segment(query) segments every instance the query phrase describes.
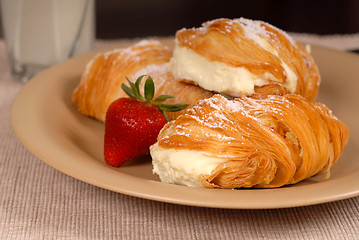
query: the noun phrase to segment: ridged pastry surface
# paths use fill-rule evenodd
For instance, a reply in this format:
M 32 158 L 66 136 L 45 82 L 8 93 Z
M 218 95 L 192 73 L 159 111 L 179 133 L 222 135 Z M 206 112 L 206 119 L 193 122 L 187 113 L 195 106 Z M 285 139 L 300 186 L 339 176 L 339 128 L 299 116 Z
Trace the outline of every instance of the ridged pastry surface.
M 219 95 L 203 100 L 180 116 L 174 121 L 168 123 L 159 134 L 157 143 L 151 147 L 151 153 L 155 169 L 165 169 L 161 166 L 166 164 L 167 171 L 172 171 L 171 156 L 165 162 L 155 157 L 158 150 L 181 151 L 194 151 L 205 157 L 220 159 L 210 172 L 199 174 L 196 178 L 204 187 L 215 188 L 271 188 L 296 183 L 319 173 L 328 172 L 332 165 L 336 162 L 348 140 L 348 129 L 344 124 L 335 118 L 327 107 L 318 103 L 311 103 L 302 96 L 291 94 L 283 96 L 271 96 L 265 99 L 256 99 L 244 97 L 233 100 L 229 100 Z M 183 170 L 177 168 L 174 172 L 178 175 L 172 175 L 173 179 L 164 172 L 155 171 L 164 181 L 175 183 L 186 177 L 184 172 L 177 174 Z M 190 169 L 195 159 L 186 162 L 185 169 Z
M 190 51 L 208 60 L 209 63 L 217 63 L 226 65 L 231 69 L 242 69 L 248 71 L 258 83 L 254 85 L 253 92 L 242 92 L 240 88 L 235 89 L 230 86 L 224 90 L 220 88 L 218 92 L 222 92 L 237 97 L 244 95 L 251 95 L 258 98 L 273 94 L 282 94 L 293 93 L 301 95 L 311 101 L 315 99 L 317 95 L 320 80 L 320 76 L 317 67 L 310 54 L 307 48 L 296 42 L 283 31 L 267 23 L 260 21 L 249 20 L 244 18 L 234 19 L 218 19 L 204 23 L 201 28 L 183 29 L 177 31 L 176 36 L 177 43 L 175 48 L 182 49 L 185 51 Z M 191 79 L 193 70 L 187 71 L 193 64 L 186 65 L 186 61 L 173 59 L 175 72 L 175 77 L 187 78 L 186 80 L 191 81 L 207 89 L 206 86 L 217 79 L 209 80 L 205 77 L 201 80 L 203 72 L 198 72 L 195 77 L 199 79 Z M 229 77 L 225 74 L 230 70 L 225 70 L 224 73 L 219 73 L 217 77 L 219 81 L 230 81 L 230 78 L 237 78 L 233 81 L 241 81 L 244 76 Z M 210 89 L 209 90 L 216 91 L 216 89 Z M 237 83 L 230 83 L 234 85 Z
M 72 97 L 75 104 L 82 113 L 98 120 L 104 122 L 107 109 L 112 102 L 121 97 L 127 97 L 121 87 L 121 83 L 127 83 L 126 76 L 133 82 L 141 75 L 149 75 L 153 78 L 156 89 L 155 97 L 162 94 L 174 95 L 176 99 L 170 99 L 167 103 L 182 103 L 195 104 L 198 100 L 210 97 L 213 93 L 200 88 L 197 86 L 188 84 L 177 80 L 168 68 L 168 63 L 172 55 L 171 51 L 165 46 L 157 40 L 144 40 L 126 48 L 117 49 L 99 54 L 89 62 L 79 84 L 75 90 Z M 168 113 L 169 119 L 173 119 L 182 112 Z

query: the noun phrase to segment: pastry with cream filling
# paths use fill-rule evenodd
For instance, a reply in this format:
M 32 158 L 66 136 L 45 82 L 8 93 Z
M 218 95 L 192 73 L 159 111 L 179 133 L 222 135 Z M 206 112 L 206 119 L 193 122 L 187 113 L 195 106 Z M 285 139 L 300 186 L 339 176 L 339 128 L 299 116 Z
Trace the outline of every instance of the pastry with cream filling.
M 153 161 L 153 172 L 158 174 L 162 182 L 191 186 L 201 186 L 209 188 L 273 188 L 296 183 L 320 173 L 329 174 L 329 170 L 337 160 L 348 140 L 348 128 L 335 117 L 327 107 L 319 103 L 313 103 L 298 95 L 292 94 L 281 96 L 276 94 L 265 99 L 255 99 L 248 97 L 243 97 L 233 100 L 229 100 L 219 95 L 201 101 L 175 120 L 166 124 L 159 134 L 157 142 L 152 146 L 150 151 Z
M 317 67 L 310 54 L 310 48 L 303 46 L 295 41 L 283 31 L 265 22 L 241 18 L 237 19 L 218 19 L 204 23 L 200 28 L 185 29 L 177 30 L 173 55 L 171 63 L 175 77 L 194 83 L 208 90 L 226 94 L 234 97 L 249 96 L 260 98 L 273 94 L 280 95 L 291 93 L 299 94 L 312 101 L 316 98 L 320 81 L 320 77 Z
M 141 75 L 149 75 L 153 78 L 156 89 L 156 96 L 164 94 L 176 96 L 174 99 L 170 99 L 165 102 L 169 104 L 178 103 L 182 103 L 195 104 L 198 100 L 210 97 L 214 94 L 197 86 L 176 80 L 168 67 L 168 63 L 172 55 L 171 51 L 157 40 L 144 40 L 127 48 L 117 49 L 99 54 L 92 59 L 87 65 L 80 82 L 76 89 L 74 90 L 72 98 L 74 103 L 83 114 L 97 119 L 104 122 L 107 109 L 112 102 L 118 98 L 127 96 L 121 88 L 121 83 L 127 83 L 126 76 L 133 82 Z M 168 116 L 170 120 L 176 118 L 182 111 L 177 112 L 169 112 Z M 144 88 L 141 85 L 140 89 Z

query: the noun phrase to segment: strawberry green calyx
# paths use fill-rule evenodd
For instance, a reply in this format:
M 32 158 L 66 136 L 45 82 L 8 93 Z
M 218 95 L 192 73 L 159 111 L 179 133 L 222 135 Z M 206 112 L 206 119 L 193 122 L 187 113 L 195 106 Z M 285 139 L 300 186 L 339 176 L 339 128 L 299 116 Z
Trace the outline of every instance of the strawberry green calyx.
M 141 75 L 134 83 L 130 81 L 126 76 L 129 86 L 128 86 L 123 83 L 121 87 L 126 94 L 130 97 L 138 100 L 139 101 L 144 102 L 157 108 L 161 112 L 163 113 L 168 122 L 168 117 L 166 112 L 174 112 L 182 110 L 188 107 L 190 104 L 177 103 L 179 104 L 165 104 L 164 102 L 168 99 L 176 97 L 169 95 L 161 95 L 153 99 L 155 94 L 155 86 L 152 77 L 148 76 L 145 82 L 144 87 L 144 94 L 142 95 L 140 91 L 140 84 L 145 75 Z

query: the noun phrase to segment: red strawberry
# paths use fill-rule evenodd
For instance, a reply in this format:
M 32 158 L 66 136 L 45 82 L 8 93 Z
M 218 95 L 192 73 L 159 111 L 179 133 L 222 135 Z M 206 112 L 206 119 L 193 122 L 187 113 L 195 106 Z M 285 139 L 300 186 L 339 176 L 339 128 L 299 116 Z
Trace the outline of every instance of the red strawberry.
M 144 98 L 140 93 L 139 86 L 143 76 L 140 76 L 134 84 L 128 80 L 130 87 L 122 83 L 122 89 L 132 98 L 119 98 L 112 103 L 107 111 L 105 125 L 104 153 L 106 164 L 117 167 L 130 160 L 145 155 L 149 154 L 149 147 L 156 142 L 158 134 L 162 128 L 167 122 L 167 117 L 164 111 L 178 111 L 187 107 L 187 104 L 180 104 L 168 105 L 163 103 L 166 99 L 174 97 L 169 95 L 162 95 L 153 100 L 154 92 L 154 84 L 152 78 L 148 77 L 145 83 L 144 92 Z

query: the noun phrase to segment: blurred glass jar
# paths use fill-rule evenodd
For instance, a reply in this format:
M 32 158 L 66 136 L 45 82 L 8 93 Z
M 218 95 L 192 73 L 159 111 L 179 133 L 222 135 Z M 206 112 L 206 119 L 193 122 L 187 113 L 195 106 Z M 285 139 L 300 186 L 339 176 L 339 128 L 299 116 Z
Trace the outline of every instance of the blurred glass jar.
M 1 11 L 3 28 L 12 75 L 14 79 L 26 82 L 36 74 L 46 68 L 54 64 L 66 59 L 91 50 L 95 35 L 95 14 L 94 10 L 95 4 L 93 0 L 1 0 Z

